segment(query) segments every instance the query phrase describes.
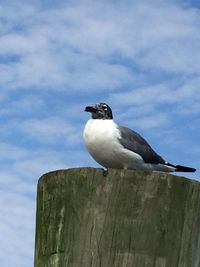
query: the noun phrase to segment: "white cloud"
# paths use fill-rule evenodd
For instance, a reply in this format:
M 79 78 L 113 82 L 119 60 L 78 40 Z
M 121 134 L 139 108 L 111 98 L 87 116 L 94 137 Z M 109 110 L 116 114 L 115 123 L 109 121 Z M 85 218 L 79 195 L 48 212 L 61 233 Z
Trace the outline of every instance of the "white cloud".
M 1 172 L 0 170 L 1 177 L 6 177 L 0 181 L 0 185 L 8 188 L 11 183 L 14 186 L 8 190 L 15 192 L 19 192 L 20 188 L 20 187 L 29 189 L 28 192 L 33 194 L 35 182 L 39 176 L 51 170 L 57 169 L 66 168 L 79 165 L 83 166 L 87 163 L 87 159 L 85 159 L 84 154 L 80 145 L 76 149 L 74 145 L 70 147 L 61 146 L 59 150 L 57 150 L 57 147 L 50 147 L 47 145 L 46 147 L 34 146 L 31 148 L 25 148 L 21 146 L 17 146 L 9 143 L 0 143 L 0 156 Z M 20 192 L 24 192 L 22 189 Z
M 82 137 L 80 137 L 81 132 L 80 130 L 80 126 L 78 125 L 73 125 L 69 123 L 65 120 L 61 118 L 57 117 L 46 117 L 48 118 L 36 119 L 32 119 L 24 120 L 21 124 L 20 122 L 19 128 L 25 135 L 26 133 L 26 138 L 32 138 L 39 141 L 43 143 L 55 144 L 56 143 L 61 143 L 64 145 L 67 143 L 79 143 L 82 141 Z
M 45 10 L 36 6 L 28 6 L 23 4 L 19 14 L 14 14 L 16 6 L 10 6 L 8 10 L 2 10 L 7 31 L 0 37 L 0 52 L 10 57 L 10 64 L 1 64 L 1 71 L 3 75 L 2 85 L 14 88 L 31 86 L 58 89 L 68 90 L 72 88 L 78 90 L 89 89 L 114 90 L 115 88 L 126 87 L 128 83 L 134 82 L 135 77 L 138 73 L 138 67 L 145 71 L 159 70 L 164 72 L 192 74 L 199 73 L 198 59 L 200 55 L 198 47 L 199 40 L 198 33 L 198 26 L 200 22 L 198 10 L 180 7 L 170 2 L 157 4 L 145 1 L 129 3 L 128 7 L 112 3 L 102 4 L 95 2 L 85 5 L 80 4 Z M 10 15 L 14 17 L 9 23 Z M 20 9 L 21 5 L 19 3 L 16 8 Z M 13 62 L 12 55 L 17 57 Z M 18 26 L 20 30 L 14 30 Z
M 27 93 L 27 95 L 25 94 L 18 95 L 18 97 L 13 98 L 12 96 L 5 98 L 1 105 L 0 110 L 0 112 L 1 116 L 16 117 L 18 114 L 18 121 L 20 116 L 32 116 L 33 112 L 35 115 L 39 111 L 44 110 L 46 113 L 47 105 L 44 100 L 40 94 L 37 95 L 32 93 Z
M 126 92 L 122 91 L 117 93 L 111 93 L 108 102 L 111 102 L 118 111 L 119 108 L 120 112 L 119 117 L 127 119 L 131 117 L 136 118 L 141 118 L 145 115 L 155 115 L 155 121 L 158 112 L 161 113 L 165 113 L 165 117 L 168 116 L 170 117 L 172 113 L 175 115 L 179 114 L 179 116 L 185 113 L 195 113 L 200 110 L 200 106 L 199 87 L 199 77 L 196 78 L 184 79 L 184 81 L 174 80 L 164 83 L 151 85 L 138 88 Z M 166 106 L 171 108 L 165 109 Z
M 1 262 L 2 266 L 9 266 L 11 267 L 20 266 L 24 267 L 31 266 L 33 261 L 33 257 L 34 237 L 35 205 L 35 201 L 30 199 L 29 197 L 23 196 L 20 194 L 9 192 L 3 192 L 1 189 L 0 200 L 0 209 L 1 215 L 0 230 L 1 244 L 4 244 L 1 247 Z M 7 256 L 12 254 L 12 257 Z M 12 183 L 10 186 L 14 186 Z M 24 259 L 22 262 L 22 257 Z
M 157 114 L 142 116 L 137 119 L 134 120 L 134 126 L 138 128 L 147 129 L 158 128 L 169 126 L 169 120 L 168 116 L 162 113 L 161 114 Z
M 110 101 L 112 101 L 116 105 L 120 106 L 129 105 L 135 106 L 140 105 L 145 105 L 151 103 L 157 103 L 163 96 L 164 95 L 166 96 L 169 89 L 168 89 L 166 84 L 156 84 L 156 85 L 141 87 L 143 88 L 137 88 L 133 90 L 126 92 L 122 91 L 122 92 L 110 94 Z

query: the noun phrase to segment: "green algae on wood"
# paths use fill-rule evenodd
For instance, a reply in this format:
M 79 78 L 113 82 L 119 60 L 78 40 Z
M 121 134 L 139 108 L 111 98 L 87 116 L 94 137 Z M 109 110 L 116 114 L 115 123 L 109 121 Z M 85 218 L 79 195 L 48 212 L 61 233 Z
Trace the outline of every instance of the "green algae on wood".
M 102 169 L 88 168 L 77 168 L 47 173 L 40 178 L 38 185 L 35 255 L 35 267 L 200 267 L 200 184 L 196 181 L 163 173 L 120 170 L 109 170 L 108 176 L 103 176 Z

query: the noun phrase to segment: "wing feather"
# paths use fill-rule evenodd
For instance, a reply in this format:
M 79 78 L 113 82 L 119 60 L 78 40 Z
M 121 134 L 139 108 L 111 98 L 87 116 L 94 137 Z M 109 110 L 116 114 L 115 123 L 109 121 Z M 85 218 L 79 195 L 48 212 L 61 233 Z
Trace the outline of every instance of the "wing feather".
M 159 163 L 164 164 L 165 162 L 165 160 L 159 155 L 154 151 L 144 138 L 134 131 L 128 128 L 121 126 L 119 126 L 120 134 L 121 132 L 121 137 L 119 140 L 122 145 L 127 149 L 132 151 L 140 155 L 146 163 L 159 164 Z

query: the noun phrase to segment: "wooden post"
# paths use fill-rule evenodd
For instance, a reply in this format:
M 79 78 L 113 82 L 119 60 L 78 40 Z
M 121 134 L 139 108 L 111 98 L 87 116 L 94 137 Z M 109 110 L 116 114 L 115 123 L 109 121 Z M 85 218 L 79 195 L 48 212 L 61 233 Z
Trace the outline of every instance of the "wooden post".
M 38 184 L 36 232 L 35 267 L 200 267 L 200 182 L 164 173 L 154 173 L 137 171 L 109 170 L 108 176 L 103 176 L 102 169 L 88 168 L 79 168 L 50 172 L 41 177 Z

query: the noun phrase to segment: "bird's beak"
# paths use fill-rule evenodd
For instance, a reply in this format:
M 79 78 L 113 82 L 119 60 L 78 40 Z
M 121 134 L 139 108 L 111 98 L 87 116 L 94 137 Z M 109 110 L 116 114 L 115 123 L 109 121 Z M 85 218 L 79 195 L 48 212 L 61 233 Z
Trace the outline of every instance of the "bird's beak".
M 86 112 L 92 112 L 90 113 L 95 112 L 98 111 L 92 106 L 86 106 L 85 109 Z

